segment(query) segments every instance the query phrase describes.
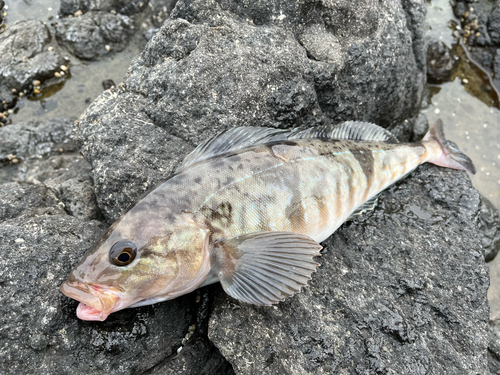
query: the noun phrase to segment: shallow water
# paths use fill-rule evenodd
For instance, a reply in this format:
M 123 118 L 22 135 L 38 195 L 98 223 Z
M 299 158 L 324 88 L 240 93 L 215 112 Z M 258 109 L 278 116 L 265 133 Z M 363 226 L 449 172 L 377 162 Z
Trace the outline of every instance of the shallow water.
M 132 59 L 140 53 L 145 46 L 146 42 L 140 29 L 132 39 L 126 49 L 109 57 L 105 57 L 99 61 L 80 61 L 62 48 L 63 56 L 69 58 L 70 75 L 61 83 L 50 85 L 42 82 L 42 94 L 20 99 L 14 111 L 10 116 L 8 124 L 35 119 L 43 121 L 56 117 L 79 117 L 88 106 L 103 90 L 102 81 L 111 79 L 116 84 L 122 82 Z M 4 24 L 8 27 L 18 20 L 33 18 L 45 22 L 54 36 L 52 22 L 57 22 L 60 5 L 60 0 L 6 0 L 7 16 Z
M 468 60 L 466 53 L 458 43 L 453 34 L 457 27 L 458 23 L 447 0 L 433 0 L 427 2 L 428 15 L 427 19 L 428 25 L 427 35 L 432 38 L 441 40 L 449 46 L 459 65 L 456 73 L 452 76 L 451 81 L 440 85 L 430 85 L 431 101 L 430 106 L 422 111 L 426 116 L 430 124 L 439 118 L 444 121 L 447 138 L 454 141 L 473 161 L 477 169 L 477 174 L 471 177 L 474 186 L 498 208 L 500 208 L 500 114 L 498 98 L 487 77 L 475 64 Z

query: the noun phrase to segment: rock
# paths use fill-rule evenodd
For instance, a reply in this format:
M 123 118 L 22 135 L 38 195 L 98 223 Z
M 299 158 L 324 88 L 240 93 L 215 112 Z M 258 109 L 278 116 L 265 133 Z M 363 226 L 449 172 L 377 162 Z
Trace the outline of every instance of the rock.
M 133 23 L 131 19 L 126 16 L 99 11 L 91 11 L 79 17 L 61 19 L 56 28 L 56 34 L 58 41 L 69 49 L 76 57 L 86 60 L 96 60 L 106 55 L 116 52 L 122 51 L 126 46 L 133 29 Z
M 429 129 L 429 126 L 427 118 L 424 113 L 420 113 L 415 121 L 413 129 L 413 133 L 411 138 L 410 141 L 412 142 L 416 142 L 422 140 L 422 139 L 427 133 Z
M 0 222 L 19 217 L 33 217 L 38 215 L 49 214 L 55 215 L 58 214 L 64 214 L 63 204 L 59 200 L 47 187 L 41 184 L 36 185 L 30 184 L 8 183 L 0 184 Z
M 425 6 L 419 2 L 404 1 L 404 6 L 360 0 L 337 3 L 322 2 L 313 7 L 301 1 L 290 1 L 278 6 L 271 0 L 249 3 L 247 7 L 237 1 L 178 1 L 170 17 L 150 41 L 140 57 L 133 62 L 123 85 L 98 97 L 75 125 L 75 135 L 85 157 L 93 166 L 99 207 L 110 223 L 146 189 L 167 177 L 186 153 L 203 140 L 230 127 L 241 126 L 265 126 L 276 127 L 311 126 L 324 123 L 354 119 L 371 121 L 387 126 L 401 123 L 417 114 L 425 81 L 425 57 L 420 38 L 424 25 Z M 321 45 L 321 40 L 329 40 L 329 48 Z M 344 22 L 347 16 L 355 22 Z
M 401 374 L 440 373 L 461 374 L 486 373 L 486 348 L 488 344 L 488 305 L 486 297 L 489 281 L 475 223 L 480 203 L 479 196 L 464 173 L 431 166 L 422 166 L 409 177 L 383 193 L 375 210 L 344 226 L 325 242 L 321 265 L 306 288 L 299 294 L 272 308 L 247 306 L 222 294 L 210 318 L 209 337 L 233 366 L 236 374 L 270 373 L 275 374 L 361 373 L 396 373 Z
M 0 25 L 3 21 L 3 11 L 2 11 L 5 4 L 6 3 L 2 0 L 0 0 Z
M 63 16 L 73 15 L 79 10 L 86 14 L 89 11 L 114 11 L 121 14 L 129 16 L 141 12 L 148 4 L 148 0 L 135 0 L 131 1 L 123 0 L 61 0 L 59 13 Z
M 54 118 L 44 123 L 34 120 L 15 124 L 0 128 L 0 162 L 8 162 L 14 157 L 23 160 L 34 158 L 39 158 L 56 153 L 76 151 L 75 145 L 70 138 L 72 127 L 72 119 Z
M 57 45 L 52 39 L 47 27 L 42 22 L 33 20 L 20 20 L 7 28 L 6 31 L 0 34 L 0 78 L 0 101 L 5 101 L 9 107 L 14 105 L 16 98 L 12 93 L 12 89 L 16 89 L 18 92 L 30 88 L 33 80 L 37 79 L 41 81 L 53 77 L 54 73 L 64 61 Z M 49 46 L 53 48 L 49 51 Z
M 485 260 L 488 262 L 494 259 L 500 250 L 500 213 L 498 209 L 494 207 L 490 201 L 486 197 L 481 197 L 481 208 L 479 218 L 479 229 L 480 237 L 485 256 Z
M 490 330 L 490 339 L 488 349 L 488 364 L 489 370 L 491 375 L 496 375 L 500 374 L 500 319 L 495 321 L 491 321 L 489 326 Z
M 488 32 L 491 38 L 492 42 L 496 44 L 500 44 L 500 39 L 499 41 L 500 35 L 500 6 L 499 8 L 498 6 L 494 8 L 489 16 L 488 28 Z
M 58 170 L 65 168 L 75 160 L 79 158 L 75 145 L 70 137 L 73 119 L 55 118 L 43 123 L 36 120 L 11 125 L 0 128 L 0 182 L 18 182 L 39 183 L 55 176 Z
M 451 52 L 444 42 L 435 40 L 429 43 L 427 51 L 427 81 L 432 84 L 439 84 L 448 81 L 456 68 L 455 64 L 455 60 L 450 53 Z
M 88 220 L 97 219 L 99 212 L 95 195 L 92 177 L 91 167 L 83 158 L 79 158 L 65 169 L 58 171 L 56 176 L 45 182 L 45 185 L 54 191 L 57 196 L 64 204 L 66 211 L 71 215 L 82 220 Z

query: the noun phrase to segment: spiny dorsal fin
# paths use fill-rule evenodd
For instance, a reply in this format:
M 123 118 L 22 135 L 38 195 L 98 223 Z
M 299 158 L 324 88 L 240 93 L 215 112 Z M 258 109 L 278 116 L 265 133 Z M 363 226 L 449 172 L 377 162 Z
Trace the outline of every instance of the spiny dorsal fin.
M 209 139 L 200 144 L 189 154 L 185 158 L 175 171 L 178 172 L 185 168 L 198 162 L 209 158 L 215 156 L 245 148 L 258 144 L 266 143 L 269 138 L 278 134 L 287 134 L 289 130 L 270 128 L 248 127 L 239 127 L 224 131 L 224 132 Z
M 289 232 L 259 232 L 220 240 L 215 243 L 211 258 L 211 265 L 216 272 L 220 282 L 227 294 L 243 302 L 251 304 L 269 306 L 297 293 L 308 281 L 318 265 L 312 258 L 320 255 L 321 245 L 310 238 L 300 234 Z
M 189 154 L 186 157 L 176 170 L 178 172 L 196 163 L 218 155 L 243 149 L 256 145 L 279 141 L 303 139 L 345 140 L 374 141 L 392 143 L 398 143 L 397 138 L 385 129 L 377 125 L 368 122 L 349 121 L 334 125 L 328 125 L 310 128 L 305 130 L 297 129 L 288 130 L 269 128 L 247 127 L 241 127 L 228 130 L 202 143 L 198 146 Z

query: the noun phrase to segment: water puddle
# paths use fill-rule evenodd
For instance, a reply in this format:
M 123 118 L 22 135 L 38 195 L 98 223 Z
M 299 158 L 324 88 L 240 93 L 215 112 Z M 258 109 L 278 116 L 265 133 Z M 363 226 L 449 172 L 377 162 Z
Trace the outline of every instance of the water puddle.
M 428 18 L 428 26 L 427 35 L 431 38 L 441 40 L 452 49 L 451 54 L 457 61 L 458 67 L 449 82 L 439 85 L 429 85 L 431 96 L 431 104 L 423 112 L 431 124 L 440 117 L 445 125 L 445 131 L 447 138 L 454 141 L 473 161 L 478 171 L 476 175 L 471 177 L 473 185 L 500 210 L 500 119 L 499 100 L 496 89 L 492 86 L 489 76 L 478 66 L 470 61 L 465 50 L 458 42 L 454 35 L 458 25 L 448 0 L 433 0 L 427 2 Z

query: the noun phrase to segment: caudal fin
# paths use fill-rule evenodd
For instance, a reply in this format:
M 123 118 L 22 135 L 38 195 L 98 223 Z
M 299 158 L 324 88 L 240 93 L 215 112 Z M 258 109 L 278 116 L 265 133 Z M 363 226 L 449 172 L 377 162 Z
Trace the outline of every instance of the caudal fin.
M 430 129 L 423 139 L 425 141 L 435 141 L 440 147 L 442 151 L 442 154 L 428 161 L 434 164 L 445 167 L 462 170 L 466 170 L 472 174 L 476 174 L 476 169 L 470 158 L 460 151 L 455 143 L 452 142 L 445 139 L 443 128 L 443 123 L 441 119 L 438 119 Z

